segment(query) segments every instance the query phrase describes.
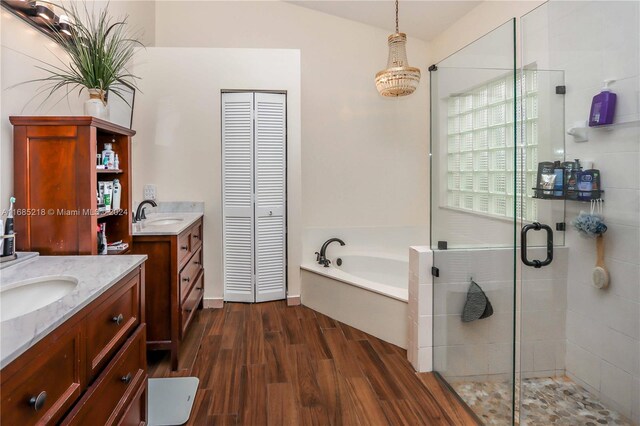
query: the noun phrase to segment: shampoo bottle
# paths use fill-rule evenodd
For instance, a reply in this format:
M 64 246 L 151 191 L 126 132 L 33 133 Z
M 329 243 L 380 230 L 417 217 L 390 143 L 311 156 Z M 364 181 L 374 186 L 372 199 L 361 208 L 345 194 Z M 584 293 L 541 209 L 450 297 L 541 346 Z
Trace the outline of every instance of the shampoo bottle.
M 564 179 L 565 169 L 560 161 L 554 161 L 554 173 L 555 177 L 554 182 L 554 191 L 553 195 L 557 197 L 562 197 L 564 194 Z
M 616 80 L 605 80 L 604 84 L 605 84 L 601 92 L 594 97 L 592 102 L 589 119 L 589 126 L 593 127 L 612 124 L 616 106 L 617 95 L 610 91 L 609 84 Z

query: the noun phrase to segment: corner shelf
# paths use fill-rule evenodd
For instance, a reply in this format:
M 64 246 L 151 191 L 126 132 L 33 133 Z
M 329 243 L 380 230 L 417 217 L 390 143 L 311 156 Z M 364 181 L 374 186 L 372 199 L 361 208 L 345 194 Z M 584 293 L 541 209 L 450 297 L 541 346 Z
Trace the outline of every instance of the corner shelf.
M 114 216 L 122 216 L 127 214 L 122 210 L 111 210 L 101 213 L 98 214 L 97 217 L 98 220 L 109 217 Z
M 617 127 L 631 126 L 636 125 L 640 125 L 640 119 L 632 119 L 632 120 L 617 122 L 608 125 L 594 126 L 588 126 L 588 129 L 594 129 L 611 130 Z
M 583 202 L 589 202 L 593 200 L 599 200 L 603 202 L 604 190 L 593 190 L 589 191 L 585 190 L 563 190 L 561 195 L 555 195 L 558 190 L 538 188 L 530 188 L 535 191 L 532 198 L 546 200 L 561 200 Z M 577 197 L 585 197 L 585 193 L 590 198 L 586 199 L 582 199 Z M 544 191 L 552 192 L 552 194 L 544 194 Z
M 96 169 L 97 173 L 100 174 L 122 174 L 124 170 L 120 169 Z

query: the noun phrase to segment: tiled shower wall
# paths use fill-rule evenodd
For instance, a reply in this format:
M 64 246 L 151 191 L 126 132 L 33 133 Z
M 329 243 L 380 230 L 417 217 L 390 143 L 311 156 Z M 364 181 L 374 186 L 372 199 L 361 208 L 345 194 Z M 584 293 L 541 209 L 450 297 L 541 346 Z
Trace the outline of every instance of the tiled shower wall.
M 605 192 L 604 215 L 609 228 L 605 236 L 606 262 L 611 278 L 610 287 L 604 291 L 591 286 L 591 275 L 595 262 L 595 241 L 581 237 L 571 226 L 566 233 L 566 244 L 570 250 L 567 287 L 566 368 L 569 376 L 596 394 L 601 400 L 640 424 L 640 38 L 637 31 L 640 26 L 640 1 L 565 2 L 553 1 L 523 20 L 524 63 L 537 62 L 539 69 L 564 69 L 567 89 L 565 108 L 567 128 L 587 119 L 592 97 L 602 89 L 604 79 L 617 79 L 610 87 L 619 96 L 615 120 L 619 124 L 607 129 L 588 129 L 589 142 L 578 143 L 567 135 L 565 158 L 594 161 L 594 168 L 600 169 Z M 580 211 L 589 209 L 588 204 L 567 202 L 567 221 L 573 219 Z
M 464 380 L 510 380 L 513 369 L 514 301 L 514 253 L 513 249 L 490 249 L 434 251 L 434 264 L 439 270 L 440 277 L 434 279 L 434 342 L 434 369 L 451 381 Z M 521 356 L 523 377 L 544 377 L 564 374 L 567 248 L 557 247 L 553 264 L 523 277 L 522 334 Z M 494 313 L 491 317 L 467 323 L 460 320 L 471 278 L 482 288 L 493 306 Z M 545 250 L 541 248 L 530 248 L 529 258 L 544 258 Z

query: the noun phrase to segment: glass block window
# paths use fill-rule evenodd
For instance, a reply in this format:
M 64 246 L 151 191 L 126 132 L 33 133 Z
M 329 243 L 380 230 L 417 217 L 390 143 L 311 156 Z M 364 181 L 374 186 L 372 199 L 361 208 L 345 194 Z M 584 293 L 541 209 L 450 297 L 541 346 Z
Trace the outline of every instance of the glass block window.
M 516 101 L 516 113 L 521 121 L 521 136 L 514 142 L 514 90 L 512 76 L 508 75 L 489 82 L 465 92 L 448 98 L 447 187 L 447 203 L 448 207 L 499 217 L 512 217 L 515 196 L 517 217 L 530 221 L 537 220 L 537 201 L 529 196 L 522 198 L 521 194 L 531 194 L 528 189 L 535 186 L 538 158 L 538 84 L 536 71 L 528 70 L 517 76 L 515 93 L 521 94 Z M 514 171 L 513 162 L 514 154 L 518 165 Z M 525 169 L 524 176 L 516 171 Z

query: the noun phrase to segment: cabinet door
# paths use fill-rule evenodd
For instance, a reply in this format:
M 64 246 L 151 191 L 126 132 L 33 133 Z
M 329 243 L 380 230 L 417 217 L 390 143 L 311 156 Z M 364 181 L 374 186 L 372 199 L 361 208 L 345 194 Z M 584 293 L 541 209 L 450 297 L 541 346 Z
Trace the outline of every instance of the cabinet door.
M 224 280 L 224 301 L 254 302 L 253 274 L 254 270 L 253 243 L 253 152 L 254 148 L 253 105 L 253 93 L 224 93 L 222 97 L 222 128 L 223 208 Z
M 286 255 L 286 99 L 285 94 L 255 93 L 255 222 L 256 302 L 285 299 Z

